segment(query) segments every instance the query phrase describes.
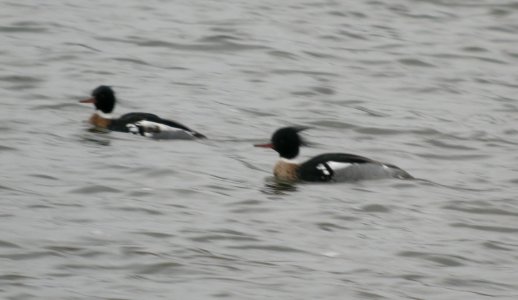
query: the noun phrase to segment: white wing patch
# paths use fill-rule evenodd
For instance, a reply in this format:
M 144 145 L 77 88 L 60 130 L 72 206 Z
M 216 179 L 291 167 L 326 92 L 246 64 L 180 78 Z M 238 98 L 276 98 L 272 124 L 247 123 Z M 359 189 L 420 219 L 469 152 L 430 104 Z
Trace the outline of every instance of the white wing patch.
M 329 171 L 323 163 L 321 163 L 317 165 L 316 168 L 321 171 L 324 175 L 330 175 L 330 172 Z
M 328 162 L 318 164 L 316 167 L 319 170 L 325 175 L 331 175 L 330 169 L 334 172 L 336 172 L 340 170 L 345 169 L 351 166 L 353 164 L 349 163 L 330 161 L 326 161 Z
M 164 124 L 154 122 L 145 120 L 143 120 L 136 123 L 137 126 L 141 126 L 145 128 L 146 130 L 147 131 L 155 133 L 164 132 L 174 132 L 185 131 L 185 130 L 178 128 L 168 126 Z
M 332 169 L 335 173 L 334 179 L 338 181 L 362 180 L 367 179 L 378 179 L 409 176 L 407 173 L 397 168 L 393 168 L 387 165 L 380 163 L 372 162 L 374 163 L 358 163 L 360 164 L 353 163 L 348 166 L 344 168 L 338 169 Z
M 168 126 L 164 124 L 154 122 L 145 120 L 137 122 L 133 124 L 128 124 L 127 126 L 130 132 L 134 134 L 138 134 L 156 139 L 194 139 L 193 133 L 179 128 Z
M 338 162 L 332 161 L 328 161 L 327 164 L 333 171 L 336 171 L 340 169 L 344 169 L 353 165 L 352 163 Z

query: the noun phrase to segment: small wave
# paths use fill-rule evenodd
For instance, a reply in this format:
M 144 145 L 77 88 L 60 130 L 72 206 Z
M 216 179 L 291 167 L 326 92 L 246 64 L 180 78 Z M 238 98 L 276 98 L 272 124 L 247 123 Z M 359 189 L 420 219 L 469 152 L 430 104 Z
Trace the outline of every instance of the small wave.
M 418 156 L 423 158 L 432 159 L 437 159 L 454 161 L 461 160 L 481 160 L 486 159 L 490 157 L 490 155 L 480 154 L 452 155 L 454 154 L 444 155 L 428 153 L 424 153 L 426 154 L 415 154 Z
M 250 242 L 258 241 L 258 239 L 251 237 L 239 235 L 229 235 L 213 234 L 209 234 L 211 235 L 206 235 L 195 237 L 188 238 L 191 240 L 197 242 L 207 242 L 209 243 L 213 241 L 225 240 L 238 241 L 252 241 Z
M 281 58 L 286 58 L 294 60 L 298 57 L 294 54 L 289 52 L 284 51 L 272 50 L 273 51 L 269 51 L 268 54 L 274 57 Z
M 344 230 L 349 230 L 349 228 L 332 223 L 328 222 L 321 222 L 316 224 L 318 228 L 323 229 L 321 230 L 327 231 Z
M 326 53 L 311 51 L 305 51 L 302 53 L 304 53 L 310 56 L 317 58 L 325 58 L 334 59 L 338 59 L 338 57 L 334 55 Z
M 435 67 L 435 65 L 423 61 L 423 60 L 408 58 L 404 59 L 399 59 L 398 62 L 404 65 L 410 66 L 423 67 Z
M 313 90 L 321 94 L 328 95 L 332 95 L 336 93 L 333 89 L 326 87 L 314 87 Z
M 68 42 L 63 44 L 67 45 L 76 46 L 82 47 L 96 52 L 103 52 L 100 50 L 85 44 L 79 43 L 74 43 Z
M 84 248 L 75 246 L 56 245 L 52 245 L 54 246 L 50 246 L 44 247 L 47 249 L 53 251 L 64 253 L 70 253 L 79 252 L 84 250 Z
M 473 214 L 490 215 L 517 216 L 518 218 L 518 212 L 514 212 L 512 211 L 495 208 L 472 208 L 461 206 L 452 205 L 443 206 L 444 209 L 459 211 Z
M 248 44 L 231 42 L 224 40 L 220 40 L 216 43 L 202 43 L 184 44 L 176 43 L 160 40 L 129 40 L 128 42 L 135 44 L 139 46 L 148 47 L 160 47 L 167 48 L 175 50 L 194 51 L 207 51 L 211 52 L 216 51 L 222 52 L 227 51 L 241 51 L 254 50 L 269 49 L 269 47 L 264 46 L 260 45 Z
M 317 93 L 310 91 L 295 91 L 290 93 L 294 96 L 303 97 L 309 97 L 316 96 L 317 94 Z
M 298 74 L 316 76 L 329 76 L 338 77 L 339 75 L 335 73 L 320 71 L 307 71 L 303 70 L 287 69 L 275 69 L 271 72 L 274 74 L 285 75 Z
M 449 255 L 429 253 L 412 251 L 405 251 L 398 253 L 399 256 L 408 257 L 413 257 L 422 259 L 428 261 L 434 262 L 444 266 L 453 267 L 457 267 L 465 265 L 460 261 L 465 261 L 466 259 L 460 256 Z
M 498 64 L 507 64 L 506 62 L 501 60 L 490 57 L 477 56 L 471 55 L 461 54 L 442 53 L 438 54 L 433 54 L 428 56 L 432 57 L 446 59 L 458 60 L 462 59 L 465 60 L 475 60 L 493 63 Z
M 138 274 L 145 274 L 147 275 L 165 273 L 176 273 L 178 270 L 183 265 L 175 262 L 167 261 L 166 262 L 162 262 L 153 264 L 145 264 L 135 265 L 131 266 L 131 269 L 135 269 L 133 270 Z
M 261 250 L 265 251 L 282 252 L 302 253 L 306 253 L 306 251 L 304 251 L 290 247 L 285 246 L 271 245 L 245 245 L 243 246 L 228 246 L 227 248 L 233 249 L 244 250 Z
M 378 112 L 371 109 L 366 108 L 362 106 L 353 107 L 360 111 L 362 111 L 366 113 L 371 116 L 378 117 L 388 117 L 389 115 L 384 113 Z
M 35 251 L 31 252 L 18 253 L 6 254 L 0 254 L 0 258 L 5 258 L 13 260 L 20 260 L 25 261 L 33 259 L 37 259 L 45 257 L 52 257 L 61 256 L 61 255 L 53 251 Z
M 27 174 L 30 176 L 43 179 L 54 180 L 59 180 L 59 178 L 45 174 Z
M 376 213 L 386 213 L 390 212 L 390 209 L 384 205 L 378 204 L 371 204 L 362 207 L 361 210 L 365 212 Z
M 462 145 L 445 143 L 445 142 L 438 140 L 433 139 L 429 139 L 425 141 L 431 145 L 436 146 L 441 148 L 450 149 L 460 150 L 471 151 L 475 151 L 479 149 L 475 148 Z
M 435 135 L 440 132 L 433 129 L 428 128 L 416 129 L 394 129 L 390 128 L 372 127 L 358 127 L 354 129 L 354 131 L 365 134 L 384 135 L 392 135 L 407 134 L 411 133 L 423 136 L 426 135 Z
M 40 110 L 44 111 L 53 110 L 59 110 L 61 111 L 67 108 L 75 108 L 77 107 L 77 103 L 63 102 L 62 103 L 50 104 L 39 105 L 33 106 L 29 109 L 34 110 Z
M 212 35 L 204 37 L 200 39 L 199 38 L 199 42 L 208 43 L 216 43 L 232 41 L 236 41 L 240 40 L 239 38 L 234 36 L 228 35 L 218 34 L 220 35 Z
M 7 151 L 18 151 L 18 149 L 13 147 L 6 146 L 0 145 L 0 152 Z
M 111 210 L 114 210 L 128 212 L 132 212 L 143 213 L 151 215 L 161 215 L 165 214 L 161 211 L 154 209 L 139 207 L 110 207 Z
M 467 46 L 460 49 L 466 52 L 482 53 L 487 52 L 488 52 L 488 49 L 482 47 L 474 46 Z
M 142 60 L 138 59 L 131 58 L 117 57 L 119 58 L 114 58 L 114 60 L 122 62 L 128 62 L 133 64 L 138 65 L 150 66 L 150 64 Z
M 356 125 L 349 123 L 338 121 L 324 120 L 321 120 L 317 121 L 309 122 L 309 124 L 317 126 L 332 128 L 343 129 L 347 129 L 356 128 Z
M 133 232 L 133 233 L 141 235 L 149 236 L 150 237 L 162 239 L 165 238 L 169 238 L 174 237 L 174 235 L 166 233 L 161 232 L 143 231 L 139 231 L 137 232 Z
M 1 275 L 0 276 L 0 281 L 25 281 L 30 280 L 35 278 L 33 277 L 17 274 L 3 274 Z M 12 299 L 14 299 L 13 297 Z
M 9 242 L 0 240 L 0 248 L 22 248 L 16 244 Z
M 495 282 L 487 280 L 476 279 L 472 279 L 459 277 L 451 277 L 444 280 L 444 284 L 456 287 L 482 287 L 495 286 L 500 288 L 504 287 L 505 288 L 513 288 L 516 286 L 514 285 L 507 284 L 500 282 Z
M 518 228 L 506 227 L 496 226 L 476 225 L 469 224 L 463 223 L 453 223 L 449 226 L 460 228 L 466 228 L 478 230 L 483 231 L 495 232 L 504 233 L 518 233 Z
M 9 75 L 5 76 L 0 76 L 0 81 L 4 81 L 14 83 L 23 83 L 30 84 L 39 83 L 43 81 L 42 79 L 36 77 L 23 75 Z
M 482 245 L 487 248 L 494 250 L 505 251 L 515 251 L 512 249 L 517 247 L 517 245 L 508 245 L 501 242 L 495 241 L 487 241 L 489 242 L 484 242 Z
M 234 209 L 230 211 L 233 213 L 241 214 L 245 214 L 266 213 L 271 212 L 272 210 L 267 208 L 263 208 L 252 207 L 248 208 L 244 208 Z
M 84 194 L 106 193 L 120 193 L 121 191 L 117 189 L 111 187 L 100 185 L 91 185 L 93 186 L 89 186 L 75 189 L 70 191 L 71 193 Z
M 13 33 L 41 33 L 49 31 L 47 29 L 43 27 L 23 26 L 0 26 L 0 32 Z

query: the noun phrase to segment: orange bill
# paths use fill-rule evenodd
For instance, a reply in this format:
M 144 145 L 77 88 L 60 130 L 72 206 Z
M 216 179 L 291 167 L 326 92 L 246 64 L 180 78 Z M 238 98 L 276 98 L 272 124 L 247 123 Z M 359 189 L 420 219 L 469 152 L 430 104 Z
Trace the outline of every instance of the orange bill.
M 95 97 L 94 99 L 93 97 L 91 98 L 84 99 L 79 101 L 81 103 L 96 103 Z
M 269 148 L 273 148 L 273 144 L 271 143 L 268 143 L 264 144 L 255 144 L 254 147 L 258 147 Z

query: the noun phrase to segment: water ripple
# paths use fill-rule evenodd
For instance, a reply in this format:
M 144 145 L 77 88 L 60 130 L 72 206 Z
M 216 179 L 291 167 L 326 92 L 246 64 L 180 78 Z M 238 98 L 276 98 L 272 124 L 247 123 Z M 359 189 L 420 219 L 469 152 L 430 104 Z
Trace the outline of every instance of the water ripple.
M 48 257 L 58 257 L 61 255 L 53 251 L 25 251 L 27 252 L 20 253 L 4 254 L 0 254 L 0 257 L 3 258 L 19 261 L 35 260 Z
M 12 147 L 0 145 L 0 152 L 7 151 L 16 151 L 19 149 Z
M 21 247 L 13 243 L 5 241 L 0 240 L 0 248 L 21 248 Z
M 81 194 L 87 194 L 106 193 L 119 193 L 122 191 L 108 186 L 100 185 L 90 185 L 92 186 L 88 186 L 71 190 L 70 192 L 72 193 Z
M 0 32 L 11 33 L 43 33 L 47 31 L 48 29 L 43 27 L 27 26 L 0 26 Z
M 461 223 L 453 223 L 449 226 L 460 228 L 466 228 L 478 230 L 483 231 L 495 232 L 504 233 L 518 233 L 518 228 L 506 227 L 496 226 L 476 225 Z
M 43 79 L 37 77 L 22 75 L 3 75 L 5 76 L 0 76 L 0 81 L 4 81 L 14 83 L 18 83 L 35 84 L 43 82 Z
M 378 204 L 372 204 L 364 206 L 360 209 L 366 212 L 377 213 L 386 213 L 390 212 L 390 210 L 387 206 Z
M 147 236 L 155 238 L 162 239 L 174 237 L 174 235 L 167 233 L 162 232 L 146 231 L 140 231 L 138 232 L 133 232 L 136 234 Z
M 210 243 L 213 241 L 222 240 L 243 241 L 258 241 L 258 239 L 251 237 L 244 236 L 238 235 L 226 235 L 211 234 L 207 235 L 204 235 L 196 237 L 192 237 L 188 239 L 197 242 L 201 242 Z
M 456 267 L 463 266 L 466 259 L 460 256 L 448 255 L 429 253 L 410 251 L 405 251 L 398 253 L 399 256 L 408 257 L 413 257 L 422 259 L 428 261 L 434 262 L 441 265 L 451 267 Z
M 422 60 L 410 58 L 402 58 L 404 59 L 399 59 L 398 62 L 404 65 L 410 66 L 421 67 L 435 67 L 433 64 L 422 61 Z
M 463 154 L 457 155 L 451 155 L 453 154 L 447 155 L 443 155 L 437 154 L 428 153 L 424 154 L 417 154 L 418 156 L 429 159 L 449 160 L 451 161 L 470 160 L 474 160 L 478 161 L 486 159 L 490 157 L 490 155 L 476 154 L 471 154 L 461 155 Z
M 0 276 L 0 281 L 24 281 L 24 282 L 35 278 L 32 277 L 18 274 L 3 274 L 1 275 Z
M 295 70 L 297 69 L 275 69 L 271 71 L 273 74 L 286 75 L 292 75 L 290 74 L 298 75 L 302 75 L 321 76 L 329 76 L 334 77 L 338 76 L 338 74 L 329 72 L 319 71 Z
M 269 49 L 268 47 L 260 45 L 248 44 L 231 42 L 224 40 L 219 40 L 216 42 L 208 43 L 183 44 L 159 40 L 129 40 L 125 41 L 139 46 L 146 47 L 159 47 L 166 48 L 174 50 L 193 51 L 217 51 L 221 52 L 226 51 L 237 51 L 258 50 Z
M 135 265 L 131 266 L 131 270 L 132 268 L 136 274 L 142 274 L 147 275 L 165 273 L 175 273 L 180 271 L 179 269 L 183 265 L 175 262 L 166 261 L 166 262 L 155 263 L 151 264 L 143 264 Z
M 513 251 L 513 247 L 514 248 L 518 245 L 512 245 L 496 241 L 489 241 L 483 243 L 483 246 L 489 249 L 503 251 Z
M 445 209 L 459 211 L 474 214 L 479 214 L 483 215 L 490 214 L 488 215 L 518 216 L 518 212 L 511 211 L 502 209 L 488 207 L 484 208 L 474 208 L 462 206 L 452 205 L 447 205 L 443 207 Z
M 142 207 L 111 207 L 108 209 L 126 212 L 130 212 L 143 213 L 150 215 L 162 215 L 165 213 L 159 210 Z
M 285 246 L 273 245 L 243 245 L 241 246 L 227 246 L 227 248 L 241 250 L 259 250 L 264 251 L 283 252 L 304 253 L 307 251 L 304 251 L 290 247 Z

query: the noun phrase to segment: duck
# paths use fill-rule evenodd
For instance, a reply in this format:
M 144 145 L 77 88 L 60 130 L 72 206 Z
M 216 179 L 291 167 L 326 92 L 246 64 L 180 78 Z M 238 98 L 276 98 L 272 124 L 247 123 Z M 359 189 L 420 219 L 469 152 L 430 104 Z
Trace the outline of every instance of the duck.
M 161 118 L 155 114 L 139 112 L 126 113 L 118 118 L 113 118 L 112 115 L 116 102 L 115 92 L 110 86 L 102 85 L 94 89 L 91 93 L 91 97 L 78 101 L 81 103 L 90 103 L 94 104 L 96 110 L 90 118 L 88 122 L 98 129 L 103 129 L 111 131 L 126 132 L 158 139 L 191 139 L 206 138 L 206 136 L 189 128 L 182 124 L 171 120 Z
M 256 147 L 270 148 L 278 152 L 280 159 L 275 165 L 273 171 L 275 178 L 282 181 L 335 182 L 357 181 L 361 180 L 394 178 L 403 179 L 414 179 L 409 173 L 394 165 L 378 161 L 365 157 L 353 154 L 343 153 L 326 153 L 318 155 L 300 164 L 294 160 L 299 154 L 299 150 L 301 146 L 307 146 L 308 144 L 298 133 L 309 128 L 307 127 L 285 127 L 279 129 L 274 132 L 269 143 L 261 144 L 255 144 Z

